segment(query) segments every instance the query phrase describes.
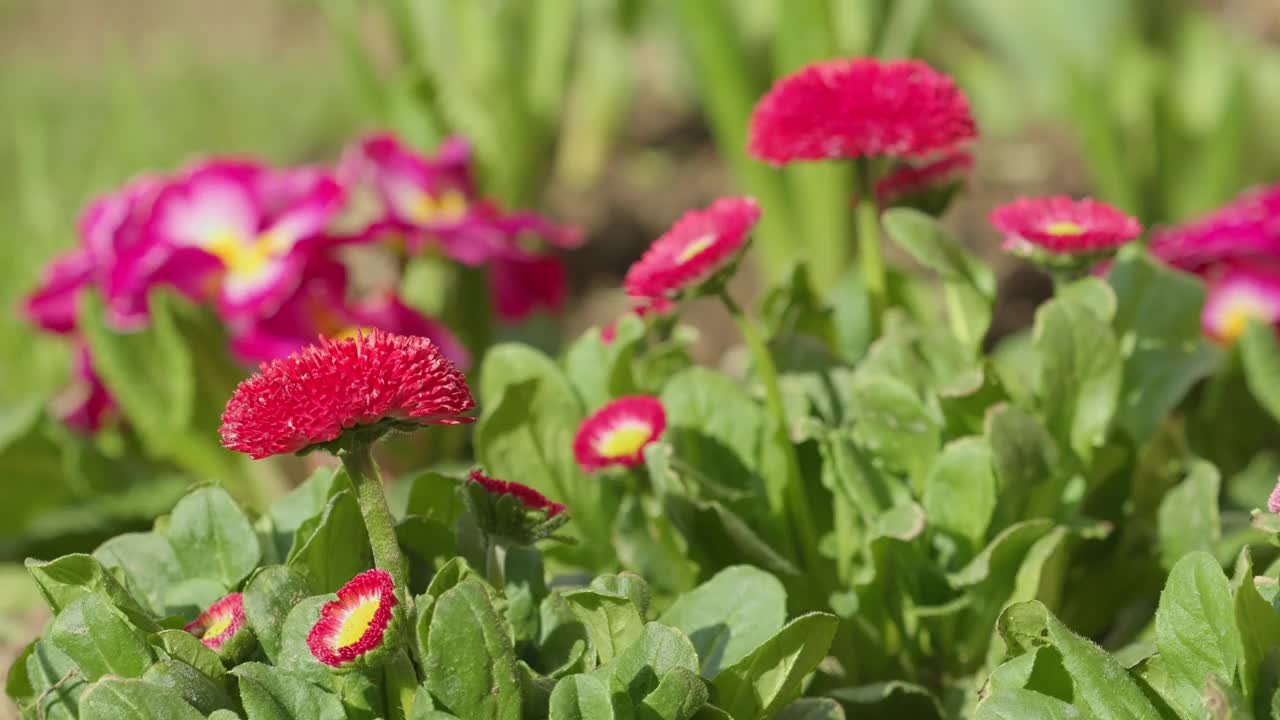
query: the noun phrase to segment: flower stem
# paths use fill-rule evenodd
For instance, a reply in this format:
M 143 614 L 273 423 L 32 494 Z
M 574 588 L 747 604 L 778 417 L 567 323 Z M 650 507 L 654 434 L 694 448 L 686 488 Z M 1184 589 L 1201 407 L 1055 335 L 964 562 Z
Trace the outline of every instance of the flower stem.
M 506 550 L 493 536 L 485 534 L 485 578 L 495 589 L 502 591 L 505 586 L 505 564 Z
M 339 454 L 358 501 L 372 548 L 375 567 L 386 571 L 392 578 L 397 598 L 403 605 L 406 601 L 408 587 L 404 560 L 399 547 L 393 518 L 385 496 L 379 471 L 372 456 L 371 445 L 366 442 L 356 442 Z
M 413 712 L 419 679 L 416 671 L 405 649 L 401 646 L 391 657 L 384 668 L 385 692 L 390 711 L 389 718 L 406 720 L 415 716 Z
M 813 517 L 805 490 L 795 447 L 789 436 L 787 419 L 776 368 L 762 335 L 755 323 L 748 317 L 725 289 L 721 288 L 719 297 L 736 324 L 752 355 L 756 370 L 765 388 L 767 408 L 775 419 L 775 431 L 779 445 L 783 448 L 786 461 L 785 500 L 779 498 L 790 511 L 790 523 L 793 527 L 794 537 L 801 544 L 797 555 L 802 564 L 816 571 L 817 539 Z M 787 513 L 784 507 L 782 518 L 786 527 Z
M 879 216 L 871 167 L 866 158 L 859 158 L 856 162 L 858 201 L 855 209 L 857 236 L 859 251 L 859 262 L 871 307 L 871 321 L 872 337 L 878 336 L 881 322 L 881 316 L 887 305 L 887 284 L 879 231 Z

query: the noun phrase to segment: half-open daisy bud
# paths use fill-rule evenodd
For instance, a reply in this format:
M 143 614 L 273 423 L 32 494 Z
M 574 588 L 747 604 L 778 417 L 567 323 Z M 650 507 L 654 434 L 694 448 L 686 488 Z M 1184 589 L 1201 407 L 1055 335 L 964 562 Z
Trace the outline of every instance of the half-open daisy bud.
M 478 468 L 470 473 L 464 488 L 464 499 L 477 526 L 487 535 L 520 545 L 531 545 L 540 540 L 548 538 L 568 521 L 565 505 L 550 500 L 534 489 L 519 483 L 501 480 L 484 475 Z
M 762 213 L 754 198 L 744 197 L 720 198 L 704 210 L 689 211 L 664 234 L 656 240 L 640 259 L 630 267 L 624 280 L 624 288 L 631 297 L 639 299 L 669 298 L 673 299 L 716 293 L 732 271 L 747 244 L 750 232 Z
M 658 399 L 651 396 L 629 396 L 614 400 L 583 421 L 574 439 L 574 451 L 577 462 L 584 470 L 591 471 L 611 466 L 634 467 L 644 462 L 643 451 L 646 446 L 658 439 L 666 425 L 665 411 Z
M 303 453 L 321 448 L 336 452 L 353 444 L 366 444 L 393 430 L 407 431 L 434 424 L 457 424 L 473 422 L 474 418 L 461 416 L 476 405 L 463 376 L 428 338 L 397 335 L 374 329 L 342 340 L 325 339 L 285 358 L 260 365 L 260 371 L 240 383 L 227 405 L 220 429 L 223 445 L 258 458 L 293 452 Z
M 1077 201 L 1063 195 L 1044 198 L 1022 198 L 996 208 L 989 216 L 990 223 L 1005 236 L 1004 249 L 1013 254 L 1025 257 L 1050 270 L 1079 271 L 1113 254 L 1121 246 L 1137 238 L 1143 231 L 1138 220 L 1107 204 L 1088 198 Z
M 184 627 L 185 631 L 194 635 L 200 639 L 201 643 L 215 652 L 225 661 L 233 664 L 246 658 L 253 650 L 256 645 L 256 639 L 250 629 L 245 626 L 245 618 L 243 606 L 243 597 L 241 593 L 232 593 L 222 598 L 199 615 L 195 620 Z
M 1237 340 L 1245 331 L 1251 321 L 1258 321 L 1269 325 L 1280 326 L 1280 267 L 1270 267 L 1239 264 L 1227 268 L 1209 284 L 1208 294 L 1202 315 L 1202 326 L 1206 334 L 1221 342 L 1229 344 Z
M 757 103 L 750 117 L 748 151 L 753 157 L 777 165 L 805 161 L 867 157 L 904 157 L 923 158 L 951 149 L 976 137 L 976 129 L 967 100 L 952 79 L 918 60 L 878 60 L 870 57 L 815 62 L 777 81 Z
M 308 635 L 307 644 L 315 658 L 328 666 L 342 670 L 347 670 L 362 666 L 367 667 L 380 662 L 390 650 L 395 649 L 400 613 L 391 576 L 385 570 L 375 569 L 358 574 L 337 591 L 337 599 L 322 606 L 319 618 Z

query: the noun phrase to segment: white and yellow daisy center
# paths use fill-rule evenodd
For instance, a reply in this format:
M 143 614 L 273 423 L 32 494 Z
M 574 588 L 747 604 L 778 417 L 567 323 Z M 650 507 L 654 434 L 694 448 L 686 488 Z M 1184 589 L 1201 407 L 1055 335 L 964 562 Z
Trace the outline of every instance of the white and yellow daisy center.
M 468 208 L 467 199 L 463 193 L 455 189 L 448 189 L 437 195 L 425 192 L 420 192 L 416 194 L 409 206 L 409 217 L 416 224 L 424 225 L 428 224 L 457 222 L 465 216 Z
M 282 234 L 274 232 L 267 232 L 260 235 L 252 242 L 244 242 L 242 237 L 232 232 L 225 231 L 216 235 L 206 248 L 211 253 L 219 258 L 229 273 L 240 275 L 251 275 L 261 270 L 267 262 L 287 250 L 288 241 Z
M 233 621 L 232 615 L 227 615 L 218 619 L 212 624 L 208 626 L 202 635 L 200 639 L 207 640 L 216 638 L 223 634 L 231 625 Z
M 1247 328 L 1250 321 L 1256 319 L 1267 320 L 1269 316 L 1269 306 L 1255 299 L 1242 297 L 1234 300 L 1223 310 L 1220 331 L 1222 338 L 1228 342 L 1234 342 L 1240 338 Z
M 1069 221 L 1056 221 L 1049 224 L 1044 230 L 1050 235 L 1058 237 L 1079 235 L 1085 233 L 1085 228 L 1077 223 Z
M 684 248 L 677 256 L 676 260 L 678 264 L 686 264 L 706 251 L 714 244 L 716 237 L 712 234 L 708 234 L 700 237 L 687 244 Z
M 651 434 L 651 429 L 647 424 L 639 423 L 624 424 L 605 433 L 596 445 L 596 450 L 603 456 L 609 458 L 615 458 L 633 455 L 639 451 L 649 439 Z
M 335 646 L 340 649 L 356 644 L 367 632 L 380 605 L 380 598 L 374 597 L 365 600 L 349 613 L 343 621 L 337 637 Z

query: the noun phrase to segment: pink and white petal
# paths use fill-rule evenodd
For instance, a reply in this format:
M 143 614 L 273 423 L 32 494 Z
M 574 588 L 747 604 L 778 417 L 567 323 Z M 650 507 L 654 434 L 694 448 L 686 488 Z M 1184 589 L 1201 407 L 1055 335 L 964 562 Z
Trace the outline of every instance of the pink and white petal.
M 250 273 L 238 273 L 228 272 L 223 275 L 217 298 L 218 312 L 225 321 L 233 322 L 247 318 L 272 314 L 297 286 L 301 278 L 301 270 L 306 258 L 297 253 L 266 260 L 257 270 Z
M 240 173 L 222 171 L 219 167 L 207 168 L 165 188 L 155 202 L 151 230 L 161 240 L 173 245 L 205 248 L 221 239 L 229 237 L 242 242 L 250 242 L 256 237 L 262 221 L 262 211 L 255 197 L 252 184 L 245 182 Z
M 1238 265 L 1228 268 L 1211 283 L 1202 315 L 1202 323 L 1205 333 L 1212 337 L 1228 343 L 1237 340 L 1251 321 L 1260 321 L 1273 325 L 1280 325 L 1280 268 L 1248 265 Z
M 279 243 L 278 252 L 287 252 L 301 242 L 319 236 L 342 209 L 345 193 L 343 187 L 331 177 L 322 177 L 306 193 L 294 199 L 293 203 L 267 229 L 266 234 Z
M 95 269 L 89 252 L 83 248 L 76 248 L 54 260 L 45 270 L 40 284 L 26 299 L 23 306 L 23 313 L 31 322 L 48 331 L 58 333 L 69 333 L 75 326 L 79 291 L 88 284 Z
M 86 434 L 95 433 L 103 427 L 109 415 L 115 409 L 115 402 L 92 366 L 88 348 L 82 343 L 77 343 L 73 364 L 73 383 L 53 400 L 53 411 L 66 425 L 79 432 Z

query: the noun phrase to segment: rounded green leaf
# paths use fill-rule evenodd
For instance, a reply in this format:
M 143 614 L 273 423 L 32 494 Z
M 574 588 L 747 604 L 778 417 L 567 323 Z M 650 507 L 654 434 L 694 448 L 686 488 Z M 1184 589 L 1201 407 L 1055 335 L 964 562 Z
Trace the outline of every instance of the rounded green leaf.
M 81 717 L 94 720 L 174 720 L 204 720 L 204 716 L 184 700 L 181 694 L 173 689 L 142 680 L 117 678 L 106 678 L 92 685 L 81 699 Z
M 248 518 L 227 492 L 219 488 L 202 488 L 184 497 L 171 512 L 167 534 L 185 574 L 190 578 L 207 578 L 218 582 L 229 589 L 237 586 L 258 564 L 262 557 L 258 538 Z
M 141 677 L 155 659 L 142 632 L 132 625 L 124 615 L 99 594 L 87 594 L 71 603 L 57 615 L 48 633 L 48 641 L 74 661 L 86 679 L 94 681 L 106 675 L 134 678 Z

